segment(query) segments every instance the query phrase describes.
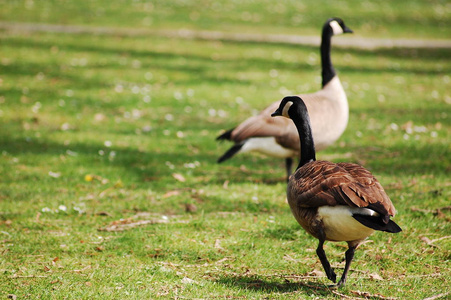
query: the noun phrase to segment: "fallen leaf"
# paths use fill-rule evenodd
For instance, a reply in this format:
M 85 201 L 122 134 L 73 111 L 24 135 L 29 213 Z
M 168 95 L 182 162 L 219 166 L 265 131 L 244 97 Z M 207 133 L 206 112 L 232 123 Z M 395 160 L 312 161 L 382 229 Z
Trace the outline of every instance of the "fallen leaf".
M 196 212 L 197 210 L 197 206 L 193 204 L 188 203 L 186 204 L 185 205 L 185 211 L 188 212 Z
M 180 281 L 184 284 L 191 284 L 195 283 L 195 281 L 187 277 L 185 277 Z
M 301 261 L 299 260 L 294 258 L 287 254 L 286 253 L 283 257 L 283 259 L 289 261 L 297 263 Z
M 224 181 L 223 186 L 224 189 L 228 189 L 229 180 L 225 180 L 227 181 Z
M 379 274 L 373 273 L 371 274 L 369 274 L 370 279 L 375 280 L 384 280 Z
M 221 251 L 225 250 L 221 247 L 220 243 L 221 243 L 220 239 L 216 239 L 215 241 L 214 248 L 219 250 Z
M 121 180 L 119 179 L 114 185 L 115 188 L 120 188 L 124 186 Z
M 97 212 L 96 215 L 103 216 L 112 216 L 110 213 L 103 211 L 99 212 Z
M 131 223 L 121 224 L 113 224 L 103 228 L 99 228 L 98 230 L 100 231 L 104 231 L 113 232 L 122 231 L 136 227 L 144 225 L 153 224 L 157 224 L 168 223 L 168 219 L 159 219 L 155 220 L 143 220 Z
M 106 116 L 105 115 L 101 113 L 97 113 L 96 115 L 95 113 L 94 120 L 97 121 L 102 121 L 106 119 Z
M 429 297 L 422 299 L 424 300 L 434 300 L 436 299 L 443 298 L 451 294 L 451 292 L 447 292 L 439 294 Z
M 325 273 L 323 271 L 317 270 L 316 269 L 308 273 L 308 275 L 318 277 L 324 277 L 325 275 Z
M 429 245 L 433 242 L 428 238 L 423 236 L 420 236 L 420 240 L 421 240 L 427 244 Z
M 176 190 L 172 190 L 174 191 L 170 191 L 166 193 L 161 197 L 166 198 L 167 198 L 181 194 L 180 193 L 180 191 Z
M 172 176 L 177 180 L 181 182 L 185 182 L 186 180 L 183 175 L 182 175 L 178 173 L 173 173 Z

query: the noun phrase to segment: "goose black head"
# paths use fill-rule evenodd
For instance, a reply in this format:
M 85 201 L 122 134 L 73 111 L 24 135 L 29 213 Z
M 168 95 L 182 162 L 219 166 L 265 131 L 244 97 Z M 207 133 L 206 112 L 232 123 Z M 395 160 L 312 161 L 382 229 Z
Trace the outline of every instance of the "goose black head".
M 337 35 L 345 33 L 353 33 L 353 32 L 350 28 L 345 25 L 344 21 L 340 18 L 337 18 L 335 17 L 330 19 L 326 22 L 325 26 L 330 26 L 331 30 L 332 28 L 333 35 Z
M 271 114 L 272 117 L 279 116 L 283 116 L 287 118 L 292 118 L 292 116 L 290 116 L 290 109 L 294 104 L 299 105 L 303 105 L 305 108 L 305 105 L 303 101 L 300 97 L 296 96 L 288 96 L 284 98 L 283 98 L 277 110 Z

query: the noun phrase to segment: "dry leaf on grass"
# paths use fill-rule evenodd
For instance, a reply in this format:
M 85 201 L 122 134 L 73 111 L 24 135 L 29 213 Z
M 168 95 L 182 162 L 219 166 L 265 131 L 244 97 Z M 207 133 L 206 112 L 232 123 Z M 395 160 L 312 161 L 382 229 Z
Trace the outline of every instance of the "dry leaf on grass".
M 214 248 L 219 250 L 219 252 L 223 252 L 225 250 L 221 247 L 220 242 L 221 242 L 220 239 L 216 239 L 215 241 Z
M 187 203 L 185 205 L 185 211 L 188 212 L 196 212 L 197 210 L 197 206 L 195 204 Z
M 187 277 L 185 277 L 180 281 L 184 284 L 192 284 L 196 283 L 195 281 Z
M 434 243 L 441 240 L 451 238 L 451 236 L 443 236 L 443 237 L 432 240 L 424 236 L 420 236 L 420 239 L 428 245 L 432 247 L 438 248 L 440 247 L 434 244 Z
M 446 297 L 447 296 L 451 294 L 451 292 L 447 292 L 445 293 L 439 294 L 426 298 L 422 299 L 425 300 L 433 300 Z
M 173 190 L 168 192 L 167 192 L 161 197 L 163 198 L 167 198 L 181 194 L 180 193 L 180 191 L 178 190 Z
M 372 294 L 368 292 L 356 291 L 349 291 L 353 294 L 357 296 L 364 297 L 365 299 L 369 298 L 373 298 L 387 300 L 394 300 L 398 298 L 389 297 L 386 297 L 382 295 L 378 294 Z
M 372 274 L 369 274 L 370 279 L 375 280 L 384 280 L 379 274 L 375 273 L 370 273 Z
M 323 271 L 317 270 L 316 269 L 308 273 L 308 275 L 318 277 L 325 277 L 325 273 Z
M 167 223 L 170 221 L 166 219 L 155 219 L 151 220 L 142 220 L 134 222 L 122 224 L 112 224 L 102 228 L 97 229 L 100 231 L 114 232 L 127 230 L 135 227 L 152 224 L 158 224 Z
M 178 173 L 173 173 L 172 176 L 177 180 L 181 182 L 185 182 L 186 180 L 184 176 Z
M 298 263 L 301 261 L 298 259 L 296 259 L 287 254 L 286 253 L 283 257 L 284 260 L 293 262 Z
M 143 220 L 136 220 L 136 217 L 143 216 L 147 216 L 150 214 L 144 214 L 142 213 L 130 218 L 117 220 L 112 222 L 107 226 L 102 228 L 98 228 L 98 231 L 102 231 L 113 232 L 128 230 L 137 227 L 147 225 L 159 224 L 172 223 L 189 223 L 185 220 L 176 220 L 170 221 L 168 217 L 164 215 L 155 218 Z

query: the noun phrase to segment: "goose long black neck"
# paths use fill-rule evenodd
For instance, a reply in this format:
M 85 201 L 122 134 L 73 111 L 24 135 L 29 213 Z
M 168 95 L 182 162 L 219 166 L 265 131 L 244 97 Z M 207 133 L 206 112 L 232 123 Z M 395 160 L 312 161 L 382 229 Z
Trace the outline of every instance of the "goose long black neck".
M 333 35 L 333 31 L 328 22 L 323 27 L 321 44 L 320 51 L 321 55 L 322 71 L 322 88 L 336 75 L 336 73 L 332 64 L 330 53 L 331 51 L 331 39 Z
M 308 113 L 307 108 L 302 100 L 296 102 L 292 107 L 296 109 L 290 114 L 290 117 L 293 121 L 298 131 L 300 139 L 300 146 L 301 151 L 300 158 L 300 162 L 297 168 L 298 169 L 307 163 L 316 160 L 316 155 L 310 120 Z

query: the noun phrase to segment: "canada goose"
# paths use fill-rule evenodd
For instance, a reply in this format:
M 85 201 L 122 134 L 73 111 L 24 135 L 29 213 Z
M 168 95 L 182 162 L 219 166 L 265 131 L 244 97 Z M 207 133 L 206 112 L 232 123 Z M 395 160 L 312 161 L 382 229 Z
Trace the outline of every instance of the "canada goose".
M 368 170 L 359 165 L 351 163 L 334 163 L 326 161 L 316 161 L 314 141 L 307 108 L 302 99 L 296 96 L 292 96 L 283 98 L 279 107 L 271 116 L 282 116 L 292 119 L 299 133 L 301 147 L 300 162 L 296 170 L 289 178 L 287 189 L 287 198 L 292 212 L 299 224 L 310 234 L 319 240 L 316 252 L 322 264 L 328 279 L 336 283 L 336 276 L 326 257 L 323 247 L 325 241 L 345 241 L 349 244 L 345 256 L 346 260 L 344 272 L 336 287 L 344 285 L 346 278 L 356 247 L 376 230 L 385 231 L 393 233 L 400 232 L 401 228 L 389 218 L 395 215 L 395 208 L 379 182 Z
M 332 64 L 330 54 L 332 36 L 344 33 L 352 33 L 352 30 L 347 27 L 340 18 L 330 18 L 324 25 L 322 31 L 322 40 L 320 49 L 322 68 L 322 89 L 314 93 L 301 95 L 309 109 L 312 122 L 313 133 L 316 143 L 317 150 L 322 150 L 336 141 L 345 130 L 348 120 L 349 109 L 346 95 Z M 219 136 L 216 140 L 229 140 L 235 143 L 225 154 L 218 159 L 218 164 L 239 153 L 256 151 L 267 155 L 286 159 L 286 166 L 287 178 L 291 173 L 293 157 L 299 155 L 299 137 L 293 123 L 285 119 L 274 119 L 269 116 L 278 106 L 280 99 L 262 111 L 259 115 L 250 117 L 235 128 L 230 130 Z

